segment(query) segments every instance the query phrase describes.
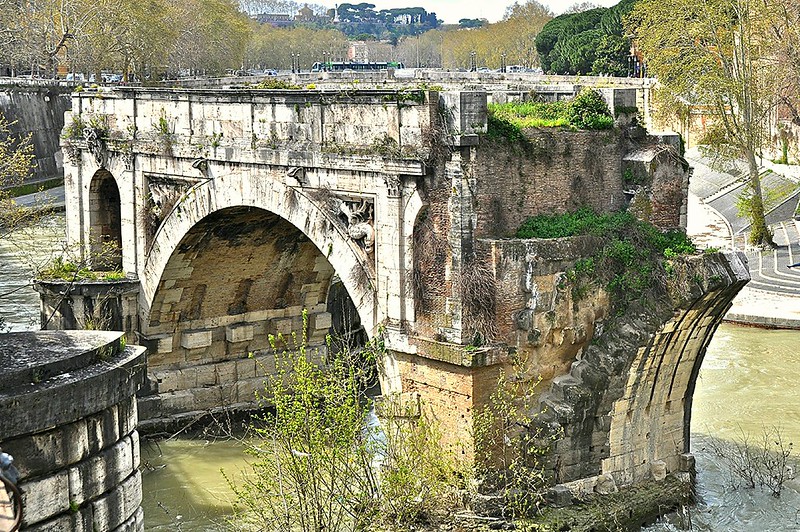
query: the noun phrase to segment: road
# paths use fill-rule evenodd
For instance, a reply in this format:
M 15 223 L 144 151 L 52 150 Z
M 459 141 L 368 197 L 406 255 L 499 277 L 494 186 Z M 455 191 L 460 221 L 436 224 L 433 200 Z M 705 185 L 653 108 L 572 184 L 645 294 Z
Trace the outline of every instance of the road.
M 788 295 L 800 295 L 800 266 L 790 268 L 789 266 L 800 263 L 800 233 L 796 221 L 790 220 L 771 226 L 775 232 L 774 239 L 778 247 L 774 249 L 760 251 L 754 250 L 747 252 L 752 281 L 747 285 L 756 289 L 780 293 Z

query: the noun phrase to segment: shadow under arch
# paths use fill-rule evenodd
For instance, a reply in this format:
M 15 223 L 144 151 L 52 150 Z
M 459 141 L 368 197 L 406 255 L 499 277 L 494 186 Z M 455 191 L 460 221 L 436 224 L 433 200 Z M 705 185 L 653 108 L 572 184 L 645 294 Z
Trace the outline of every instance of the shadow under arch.
M 382 322 L 385 311 L 379 308 L 375 292 L 375 276 L 366 257 L 355 242 L 349 239 L 332 215 L 324 211 L 303 192 L 273 181 L 264 183 L 258 194 L 247 194 L 241 186 L 225 186 L 224 191 L 217 190 L 212 182 L 197 185 L 188 191 L 167 216 L 157 232 L 146 258 L 141 283 L 140 306 L 146 333 L 163 330 L 162 326 L 153 324 L 164 320 L 153 320 L 158 288 L 164 285 L 164 273 L 169 268 L 174 269 L 181 243 L 198 223 L 215 213 L 220 216 L 219 223 L 224 226 L 226 209 L 255 209 L 272 215 L 291 226 L 314 246 L 321 257 L 328 262 L 339 277 L 359 314 L 360 321 L 369 336 L 375 334 L 377 325 Z
M 101 167 L 92 177 L 89 187 L 89 250 L 92 267 L 96 269 L 109 270 L 122 269 L 122 228 L 120 191 L 114 176 L 108 171 Z

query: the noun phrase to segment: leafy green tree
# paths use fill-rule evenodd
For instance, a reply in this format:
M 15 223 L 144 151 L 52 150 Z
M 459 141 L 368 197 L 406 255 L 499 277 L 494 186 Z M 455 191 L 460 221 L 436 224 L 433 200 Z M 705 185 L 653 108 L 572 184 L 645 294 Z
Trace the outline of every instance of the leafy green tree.
M 649 71 L 657 76 L 668 99 L 679 100 L 703 106 L 712 113 L 714 120 L 703 142 L 715 153 L 744 158 L 749 168 L 750 239 L 754 245 L 773 245 L 772 237 L 766 224 L 758 160 L 759 154 L 770 140 L 770 120 L 782 88 L 778 86 L 785 66 L 778 64 L 764 54 L 773 49 L 768 29 L 774 13 L 769 3 L 749 0 L 709 0 L 702 2 L 691 0 L 641 0 L 630 14 L 630 23 L 636 34 L 640 48 L 646 57 Z
M 544 71 L 557 74 L 602 74 L 625 75 L 627 71 L 630 42 L 624 33 L 623 20 L 637 0 L 623 0 L 612 8 L 598 7 L 562 15 L 549 22 L 536 37 L 536 48 Z M 581 7 L 591 7 L 587 4 Z
M 590 73 L 594 75 L 607 74 L 614 76 L 625 77 L 628 73 L 628 69 L 627 64 L 630 53 L 630 43 L 627 39 L 614 35 L 603 35 L 596 44 L 595 53 L 595 59 L 592 64 Z
M 24 224 L 31 213 L 17 206 L 10 191 L 15 186 L 20 185 L 25 178 L 29 177 L 33 169 L 34 157 L 33 145 L 30 136 L 19 137 L 13 134 L 11 128 L 12 124 L 0 113 L 0 236 L 4 237 Z
M 463 18 L 458 21 L 459 26 L 466 29 L 483 27 L 489 23 L 486 19 L 473 19 Z

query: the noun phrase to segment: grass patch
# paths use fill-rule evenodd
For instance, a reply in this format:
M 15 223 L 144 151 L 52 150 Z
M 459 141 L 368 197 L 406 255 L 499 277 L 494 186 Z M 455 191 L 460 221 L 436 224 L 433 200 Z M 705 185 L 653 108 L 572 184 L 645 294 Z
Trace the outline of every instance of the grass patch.
M 54 188 L 63 185 L 63 178 L 55 178 L 44 181 L 22 184 L 6 189 L 10 197 L 18 197 Z
M 57 256 L 49 266 L 38 272 L 37 276 L 40 280 L 49 281 L 55 281 L 59 280 L 70 281 L 117 281 L 126 279 L 126 274 L 120 270 L 102 271 L 95 271 L 83 266 L 64 259 Z
M 571 100 L 551 102 L 513 102 L 501 104 L 488 104 L 489 115 L 487 135 L 492 138 L 505 138 L 512 141 L 523 140 L 522 130 L 529 128 L 547 128 L 560 127 L 578 130 L 599 130 L 613 128 L 614 120 L 607 105 L 599 93 L 590 89 L 585 89 Z

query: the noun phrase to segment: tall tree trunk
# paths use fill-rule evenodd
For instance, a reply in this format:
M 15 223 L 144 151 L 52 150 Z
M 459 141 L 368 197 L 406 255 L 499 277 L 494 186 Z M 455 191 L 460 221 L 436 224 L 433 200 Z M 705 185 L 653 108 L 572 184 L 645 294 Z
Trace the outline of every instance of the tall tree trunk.
M 750 215 L 751 229 L 749 239 L 751 244 L 761 247 L 769 246 L 775 248 L 775 244 L 766 223 L 764 205 L 758 165 L 756 161 L 755 154 L 751 151 L 747 151 L 746 156 L 748 164 L 749 174 L 749 184 L 752 193 L 750 201 Z

